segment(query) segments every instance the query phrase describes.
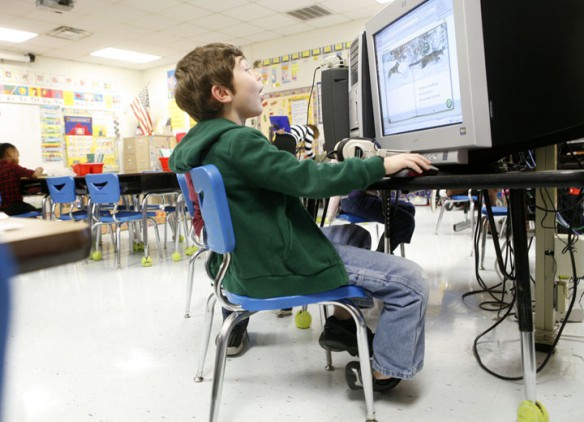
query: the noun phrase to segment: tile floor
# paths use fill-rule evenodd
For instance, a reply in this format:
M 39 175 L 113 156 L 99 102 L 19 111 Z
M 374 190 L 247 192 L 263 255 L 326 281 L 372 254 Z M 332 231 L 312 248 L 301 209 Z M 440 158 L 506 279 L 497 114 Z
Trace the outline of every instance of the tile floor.
M 206 421 L 208 417 L 214 349 L 210 349 L 205 372 L 207 379 L 203 384 L 193 383 L 204 303 L 210 289 L 200 262 L 197 267 L 191 319 L 183 318 L 187 261 L 171 262 L 169 251 L 162 260 L 154 255 L 154 267 L 141 268 L 139 255 L 123 255 L 123 268 L 116 271 L 110 247 L 103 262 L 81 262 L 17 277 L 13 281 L 13 321 L 8 354 L 4 422 L 95 422 Z M 523 382 L 502 381 L 480 369 L 472 352 L 473 338 L 492 324 L 495 314 L 478 309 L 479 296 L 461 300 L 461 294 L 477 287 L 469 231 L 454 233 L 450 226 L 461 218 L 461 211 L 446 212 L 438 237 L 433 233 L 437 215 L 427 207 L 417 207 L 417 230 L 405 254 L 425 267 L 432 287 L 427 317 L 426 361 L 423 371 L 388 394 L 375 394 L 378 421 L 447 421 L 452 422 L 513 421 L 524 394 Z M 324 353 L 316 341 L 321 331 L 317 308 L 309 308 L 315 320 L 309 330 L 298 330 L 291 317 L 279 319 L 272 313 L 255 314 L 250 325 L 251 348 L 240 357 L 228 359 L 220 414 L 222 421 L 364 421 L 363 394 L 348 390 L 343 375 L 344 365 L 352 359 L 348 354 L 333 354 L 338 371 L 324 371 Z M 569 323 L 553 357 L 537 378 L 537 398 L 547 406 L 553 422 L 582 420 L 584 416 L 584 324 Z M 516 323 L 510 320 L 486 337 L 481 349 L 485 365 L 505 375 L 521 375 L 520 345 Z M 497 283 L 491 244 L 487 256 L 488 268 L 481 273 L 489 284 Z M 220 317 L 214 323 L 217 330 Z

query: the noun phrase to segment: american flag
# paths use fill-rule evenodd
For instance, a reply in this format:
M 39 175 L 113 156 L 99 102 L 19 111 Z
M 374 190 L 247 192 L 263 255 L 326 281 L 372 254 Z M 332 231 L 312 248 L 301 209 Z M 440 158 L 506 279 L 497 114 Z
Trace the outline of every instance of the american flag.
M 149 96 L 147 87 L 146 85 L 133 100 L 130 106 L 132 110 L 138 121 L 140 129 L 144 135 L 148 135 L 152 134 L 153 130 L 152 122 L 149 111 Z

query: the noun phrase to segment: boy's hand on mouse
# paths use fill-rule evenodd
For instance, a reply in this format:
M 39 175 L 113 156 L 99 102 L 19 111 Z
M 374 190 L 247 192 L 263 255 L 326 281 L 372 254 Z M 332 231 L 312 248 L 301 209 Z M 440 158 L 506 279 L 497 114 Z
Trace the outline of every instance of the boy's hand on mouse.
M 385 157 L 384 160 L 385 174 L 393 174 L 405 168 L 410 168 L 419 173 L 429 169 L 431 164 L 430 160 L 424 156 L 416 153 L 404 153 Z

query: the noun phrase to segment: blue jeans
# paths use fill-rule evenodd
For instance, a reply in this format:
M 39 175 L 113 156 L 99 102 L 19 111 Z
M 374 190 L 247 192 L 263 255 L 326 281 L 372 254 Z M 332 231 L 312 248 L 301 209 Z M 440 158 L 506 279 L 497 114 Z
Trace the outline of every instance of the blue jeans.
M 346 245 L 335 236 L 335 239 L 330 239 L 338 252 L 347 270 L 349 277 L 349 283 L 363 288 L 374 298 L 381 300 L 384 304 L 379 320 L 374 338 L 372 368 L 383 375 L 406 379 L 411 379 L 423 366 L 425 347 L 425 315 L 428 298 L 428 288 L 424 273 L 421 267 L 415 263 L 398 256 L 371 251 Z M 323 231 L 328 237 L 329 227 L 324 227 Z

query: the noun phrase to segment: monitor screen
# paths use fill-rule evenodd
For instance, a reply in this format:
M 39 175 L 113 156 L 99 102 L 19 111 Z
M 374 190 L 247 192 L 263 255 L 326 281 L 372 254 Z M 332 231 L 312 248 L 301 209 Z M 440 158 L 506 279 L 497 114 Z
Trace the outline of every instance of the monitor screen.
M 374 35 L 374 47 L 377 64 L 377 77 L 379 89 L 383 135 L 388 135 L 454 124 L 463 122 L 462 116 L 454 21 L 452 0 L 430 0 L 414 9 L 398 20 L 391 23 Z

